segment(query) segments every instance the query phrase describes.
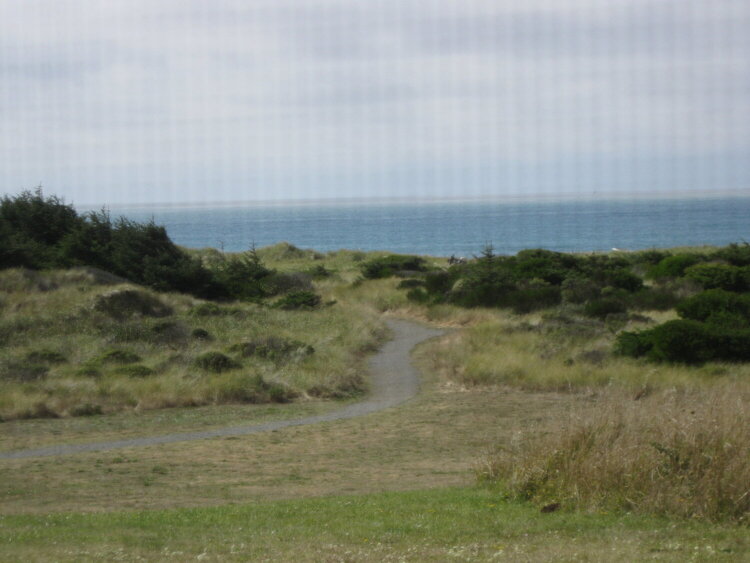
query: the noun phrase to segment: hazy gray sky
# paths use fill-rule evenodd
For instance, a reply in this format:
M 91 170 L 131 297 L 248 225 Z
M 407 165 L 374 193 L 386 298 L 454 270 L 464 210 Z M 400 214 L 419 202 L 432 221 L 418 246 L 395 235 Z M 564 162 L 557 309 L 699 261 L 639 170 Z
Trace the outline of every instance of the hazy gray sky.
M 38 185 L 75 203 L 163 202 L 356 197 L 428 197 L 572 193 L 587 194 L 750 189 L 750 3 L 744 0 L 251 0 L 1 0 L 0 5 L 0 191 L 11 194 Z

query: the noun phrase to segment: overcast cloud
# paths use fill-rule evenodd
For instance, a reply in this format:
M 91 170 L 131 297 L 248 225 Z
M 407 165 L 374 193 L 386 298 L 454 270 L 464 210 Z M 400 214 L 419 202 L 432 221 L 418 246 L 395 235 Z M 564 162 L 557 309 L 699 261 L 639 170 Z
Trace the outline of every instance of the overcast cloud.
M 2 0 L 0 8 L 0 190 L 9 194 L 42 183 L 46 189 L 76 203 L 173 202 L 359 197 L 499 196 L 525 194 L 592 194 L 750 189 L 750 4 L 740 0 L 527 0 L 520 2 L 469 0 L 212 0 Z

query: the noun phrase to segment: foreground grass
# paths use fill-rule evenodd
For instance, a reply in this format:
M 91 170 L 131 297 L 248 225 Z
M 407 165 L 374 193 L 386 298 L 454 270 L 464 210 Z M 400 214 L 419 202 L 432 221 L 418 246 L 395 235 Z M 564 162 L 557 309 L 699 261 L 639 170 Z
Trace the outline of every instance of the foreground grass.
M 661 391 L 634 397 L 612 392 L 588 409 L 577 412 L 567 420 L 557 420 L 555 427 L 543 432 L 538 428 L 489 456 L 479 468 L 479 476 L 486 480 L 502 482 L 516 498 L 531 499 L 541 504 L 556 503 L 571 508 L 638 512 L 717 521 L 727 520 L 750 524 L 750 407 L 750 389 L 735 384 L 696 391 Z
M 750 554 L 746 528 L 730 527 L 626 515 L 553 513 L 543 514 L 534 506 L 500 500 L 498 493 L 488 489 L 466 488 L 353 496 L 346 496 L 208 508 L 96 514 L 62 514 L 42 516 L 0 516 L 0 547 L 4 561 L 81 560 L 184 560 L 196 558 L 213 561 L 477 561 L 499 560 L 518 561 L 626 561 L 643 560 L 698 561 L 739 560 Z

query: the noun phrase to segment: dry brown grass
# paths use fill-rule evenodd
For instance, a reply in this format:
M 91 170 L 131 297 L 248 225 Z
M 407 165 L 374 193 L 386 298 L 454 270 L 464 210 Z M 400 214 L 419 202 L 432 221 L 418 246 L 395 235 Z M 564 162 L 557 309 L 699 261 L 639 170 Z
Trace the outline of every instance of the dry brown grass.
M 513 445 L 489 454 L 476 469 L 481 480 L 503 481 L 512 496 L 545 504 L 558 503 L 574 509 L 623 510 L 713 520 L 728 520 L 747 523 L 750 509 L 750 385 L 738 381 L 708 388 L 684 391 L 664 390 L 648 394 L 647 389 L 634 395 L 611 391 L 591 408 L 581 409 L 567 419 L 563 416 L 541 433 L 539 427 L 531 433 L 519 434 Z

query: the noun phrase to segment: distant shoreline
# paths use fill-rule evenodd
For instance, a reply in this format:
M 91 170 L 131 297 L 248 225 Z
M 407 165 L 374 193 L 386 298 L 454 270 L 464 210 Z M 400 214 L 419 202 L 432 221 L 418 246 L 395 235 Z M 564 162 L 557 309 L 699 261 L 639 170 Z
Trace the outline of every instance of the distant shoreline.
M 750 187 L 746 190 L 696 191 L 676 191 L 667 193 L 637 192 L 549 194 L 517 194 L 500 196 L 490 195 L 446 197 L 411 197 L 355 198 L 285 199 L 275 200 L 237 200 L 231 201 L 128 203 L 97 203 L 73 204 L 76 209 L 86 211 L 104 208 L 120 210 L 175 209 L 229 208 L 253 206 L 268 207 L 327 207 L 370 205 L 416 205 L 480 203 L 508 204 L 533 203 L 585 202 L 650 201 L 746 198 L 750 198 Z

